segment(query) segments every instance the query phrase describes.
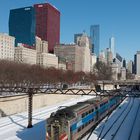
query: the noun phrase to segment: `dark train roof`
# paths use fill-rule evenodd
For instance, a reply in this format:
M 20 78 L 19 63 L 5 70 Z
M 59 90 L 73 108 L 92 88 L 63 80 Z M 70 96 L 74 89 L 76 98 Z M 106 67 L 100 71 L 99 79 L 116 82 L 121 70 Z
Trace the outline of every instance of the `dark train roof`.
M 99 97 L 95 97 L 95 98 L 90 99 L 86 101 L 80 102 L 77 103 L 77 104 L 67 107 L 64 108 L 56 111 L 56 112 L 51 114 L 51 117 L 59 118 L 62 117 L 66 117 L 67 119 L 71 119 L 75 117 L 76 113 L 77 112 L 82 109 L 85 108 L 91 104 L 95 104 L 96 105 L 100 100 L 100 98 Z

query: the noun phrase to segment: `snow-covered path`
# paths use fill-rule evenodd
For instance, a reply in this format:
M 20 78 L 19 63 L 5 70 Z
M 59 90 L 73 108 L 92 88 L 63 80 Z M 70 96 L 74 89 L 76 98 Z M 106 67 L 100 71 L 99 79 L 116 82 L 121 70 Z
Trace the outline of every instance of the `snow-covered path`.
M 107 140 L 139 140 L 140 128 L 140 98 L 128 98 L 123 101 L 123 102 L 111 115 L 108 119 L 106 117 L 93 132 L 88 140 L 102 140 L 100 139 Z M 87 140 L 87 137 L 83 139 L 86 140 Z
M 51 113 L 57 110 L 59 106 L 69 106 L 74 104 L 80 101 L 84 101 L 88 99 L 93 98 L 92 96 L 79 96 L 79 98 L 73 98 L 68 101 L 62 102 L 58 104 L 55 105 L 42 108 L 33 112 L 33 123 L 34 127 L 29 129 L 26 128 L 27 126 L 28 121 L 27 112 L 25 113 L 16 114 L 11 116 L 5 117 L 0 119 L 0 140 L 45 140 L 45 119 L 49 117 Z

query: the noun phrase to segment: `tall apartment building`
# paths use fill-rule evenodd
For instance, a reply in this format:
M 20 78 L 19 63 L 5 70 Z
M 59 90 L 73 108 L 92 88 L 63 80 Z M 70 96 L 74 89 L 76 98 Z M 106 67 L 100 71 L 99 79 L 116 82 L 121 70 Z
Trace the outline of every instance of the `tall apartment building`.
M 136 55 L 135 56 L 135 64 L 136 74 L 139 78 L 140 80 L 140 51 L 137 51 Z
M 113 37 L 112 36 L 109 40 L 109 47 L 112 53 L 114 59 L 116 57 L 115 52 L 115 38 Z
M 21 8 L 15 9 L 10 10 L 9 21 L 9 35 L 14 36 L 16 38 L 15 43 L 16 47 L 18 43 L 21 43 L 26 44 L 32 46 L 36 45 L 35 44 L 35 31 L 36 27 L 35 29 L 36 23 L 35 16 L 35 12 L 34 8 L 30 6 L 30 7 Z
M 45 4 L 35 4 L 34 6 L 35 10 L 36 24 L 36 36 L 40 37 L 43 40 L 48 41 L 48 51 L 51 53 L 53 53 L 54 49 L 54 47 L 57 43 L 58 45 L 60 41 L 60 12 L 53 6 L 48 3 L 43 3 Z
M 131 73 L 133 73 L 133 61 L 131 59 L 127 64 L 127 70 Z
M 12 60 L 13 62 L 14 58 L 14 52 L 15 38 L 6 34 L 2 33 L 0 33 L 0 59 L 3 59 Z
M 98 25 L 91 25 L 90 30 L 90 35 L 92 47 L 91 50 L 92 53 L 96 54 L 96 56 L 99 56 L 100 42 L 100 26 Z
M 112 52 L 110 48 L 106 48 L 106 60 L 107 64 L 111 64 L 113 61 L 113 56 Z
M 36 59 L 37 55 L 36 50 L 32 47 L 30 47 L 24 44 L 20 43 L 19 44 L 18 42 L 17 47 L 15 47 L 15 61 L 21 63 L 32 64 L 30 65 L 36 64 Z

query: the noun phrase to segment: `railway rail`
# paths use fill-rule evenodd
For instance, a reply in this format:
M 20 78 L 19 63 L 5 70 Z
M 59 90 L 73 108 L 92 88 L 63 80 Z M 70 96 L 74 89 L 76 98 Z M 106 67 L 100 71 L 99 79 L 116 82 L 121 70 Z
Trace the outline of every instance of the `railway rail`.
M 109 120 L 110 115 L 109 114 L 104 122 L 104 125 L 103 125 L 99 134 L 98 135 L 97 140 L 101 140 L 106 139 L 114 140 L 118 134 L 117 134 L 124 123 L 126 119 L 132 110 L 133 107 L 136 101 L 136 98 L 133 98 L 131 97 L 126 100 L 130 100 L 129 101 L 126 105 L 121 112 L 119 112 L 118 116 L 110 123 L 111 124 L 107 126 L 107 124 Z M 131 137 L 131 136 L 133 132 L 136 121 L 140 110 L 140 102 L 137 106 L 137 108 L 134 114 L 135 114 L 135 116 L 133 120 L 132 126 L 130 130 L 130 133 L 128 135 L 128 140 L 134 139 L 132 138 Z M 89 136 L 87 140 L 90 138 Z M 113 133 L 111 136 L 112 131 Z
M 132 98 L 130 98 L 130 100 L 124 109 L 119 113 L 118 117 L 112 122 L 112 125 L 107 129 L 107 131 L 103 134 L 103 132 L 105 128 L 106 123 L 107 123 L 108 119 L 109 119 L 110 115 L 107 118 L 104 125 L 103 125 L 101 132 L 99 135 L 97 140 L 101 139 L 102 140 L 109 132 L 117 122 L 119 118 L 123 115 L 123 113 L 128 109 L 129 106 L 130 105 Z M 103 135 L 103 136 L 102 136 Z
M 129 134 L 128 140 L 131 140 L 131 138 L 134 128 L 136 121 L 137 120 L 140 109 L 140 103 L 139 103 L 135 116 L 135 120 L 134 118 L 133 124 L 131 128 L 131 130 Z
M 135 98 L 132 98 L 132 102 L 130 107 L 129 110 L 126 111 L 126 114 L 123 119 L 119 125 L 119 126 L 116 130 L 114 134 L 112 134 L 112 136 L 111 140 L 114 140 L 116 135 L 117 135 L 118 132 L 120 128 L 124 122 L 126 118 L 130 112 L 134 104 L 134 102 Z

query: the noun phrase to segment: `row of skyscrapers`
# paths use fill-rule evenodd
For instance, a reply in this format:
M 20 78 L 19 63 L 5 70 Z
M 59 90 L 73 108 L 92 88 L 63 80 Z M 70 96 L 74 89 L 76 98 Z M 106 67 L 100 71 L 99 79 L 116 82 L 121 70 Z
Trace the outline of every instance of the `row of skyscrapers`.
M 60 43 L 60 12 L 53 6 L 48 3 L 44 4 L 36 4 L 32 7 L 33 6 L 28 7 L 10 10 L 9 23 L 9 34 L 10 36 L 14 36 L 16 40 L 15 39 L 15 43 L 16 47 L 18 43 L 23 43 L 31 46 L 35 46 L 35 36 L 37 36 L 41 38 L 43 40 L 48 41 L 48 49 L 50 53 L 53 53 L 54 51 L 54 47 L 55 45 Z M 97 55 L 99 55 L 99 36 L 100 38 L 99 31 L 99 25 L 92 25 L 90 31 L 90 35 L 92 47 L 91 51 Z M 79 36 L 83 34 L 77 34 Z
M 1 54 L 0 58 L 7 58 L 12 56 L 12 60 L 14 59 L 15 61 L 24 63 L 37 64 L 48 67 L 49 66 L 54 66 L 57 68 L 59 64 L 63 65 L 66 69 L 77 71 L 82 71 L 89 72 L 91 69 L 93 60 L 90 52 L 95 53 L 95 50 L 99 55 L 99 25 L 94 25 L 96 26 L 91 27 L 92 32 L 92 40 L 97 37 L 96 41 L 92 42 L 92 47 L 89 46 L 90 42 L 89 37 L 84 33 L 80 34 L 76 37 L 75 35 L 75 44 L 60 44 L 60 14 L 59 10 L 55 7 L 48 3 L 44 3 L 42 4 L 36 4 L 32 6 L 10 10 L 9 19 L 9 36 L 5 34 L 0 34 L 2 45 Z M 43 43 L 37 43 L 41 41 Z M 89 61 L 86 63 L 87 59 Z M 9 46 L 14 46 L 12 47 Z M 94 56 L 93 57 L 95 60 Z
M 74 36 L 74 43 L 68 44 L 60 44 L 60 14 L 59 10 L 55 7 L 48 3 L 44 3 L 42 4 L 36 4 L 32 6 L 10 10 L 9 21 L 9 35 L 4 34 L 0 34 L 0 41 L 1 45 L 0 50 L 0 59 L 7 59 L 13 60 L 17 62 L 32 64 L 37 64 L 46 67 L 52 67 L 72 70 L 76 71 L 80 71 L 89 72 L 93 70 L 93 67 L 97 60 L 107 63 L 111 66 L 115 74 L 114 79 L 118 80 L 117 79 L 117 74 L 122 73 L 124 81 L 126 76 L 126 67 L 124 66 L 125 60 L 122 60 L 122 57 L 117 53 L 115 53 L 115 38 L 111 37 L 109 41 L 109 48 L 107 48 L 103 51 L 99 52 L 100 46 L 100 25 L 92 25 L 90 28 L 90 37 L 85 32 L 76 34 Z M 138 60 L 137 55 L 135 57 L 135 73 L 140 72 L 137 64 Z

